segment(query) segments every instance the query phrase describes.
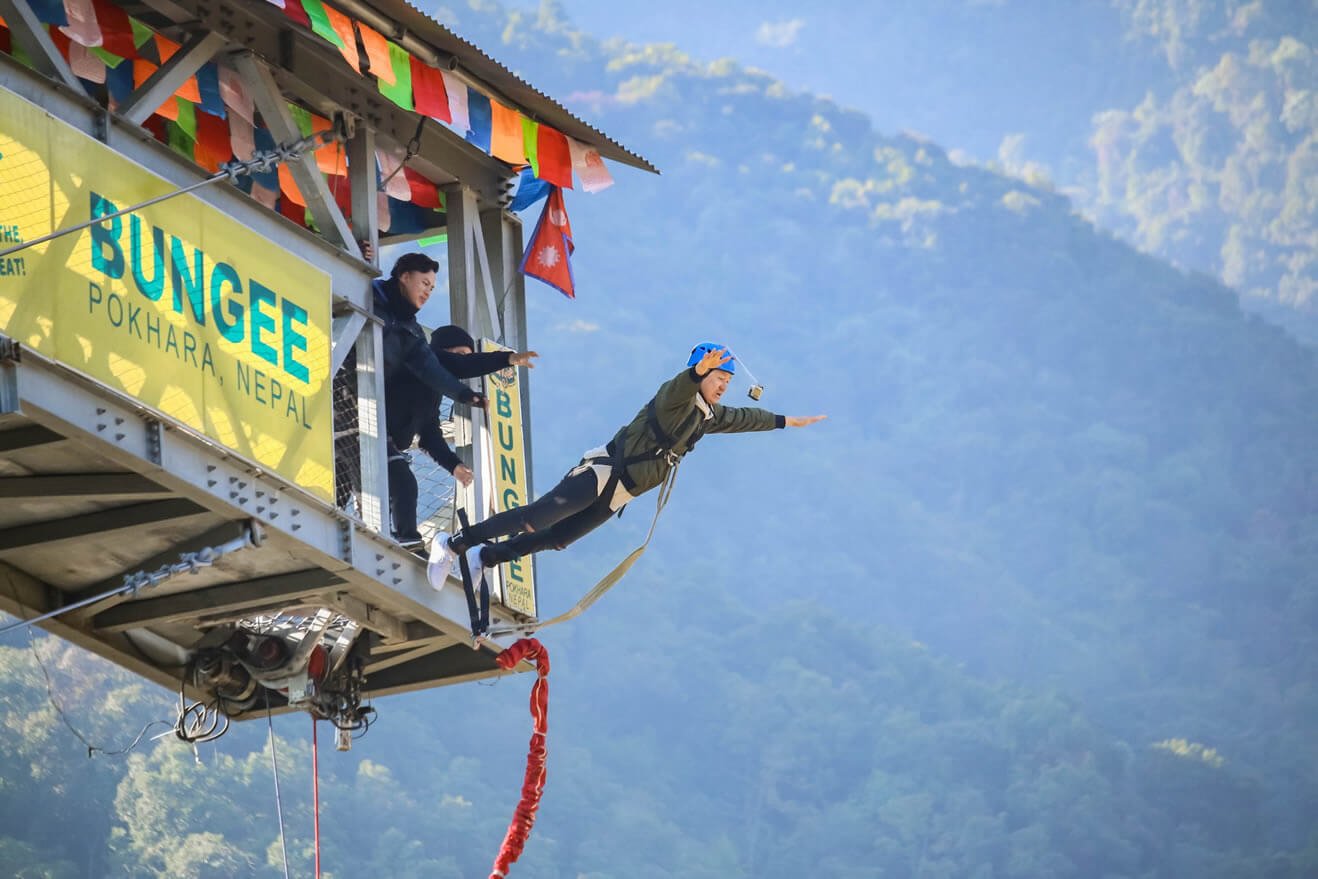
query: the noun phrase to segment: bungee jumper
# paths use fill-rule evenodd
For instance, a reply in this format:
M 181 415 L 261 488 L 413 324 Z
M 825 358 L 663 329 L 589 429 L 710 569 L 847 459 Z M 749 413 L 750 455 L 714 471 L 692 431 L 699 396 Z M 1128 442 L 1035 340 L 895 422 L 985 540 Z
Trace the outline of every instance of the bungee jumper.
M 726 346 L 708 341 L 693 348 L 685 369 L 660 387 L 651 400 L 604 446 L 588 451 L 554 488 L 527 506 L 511 509 L 465 527 L 452 534 L 437 533 L 432 544 L 428 572 L 432 585 L 441 589 L 455 561 L 461 559 L 469 595 L 472 583 L 481 581 L 484 568 L 548 549 L 562 550 L 599 526 L 633 500 L 668 480 L 683 457 L 708 433 L 737 433 L 807 426 L 824 419 L 825 415 L 783 416 L 761 408 L 724 406 L 720 403 L 736 370 L 736 361 Z M 750 393 L 758 400 L 758 385 Z

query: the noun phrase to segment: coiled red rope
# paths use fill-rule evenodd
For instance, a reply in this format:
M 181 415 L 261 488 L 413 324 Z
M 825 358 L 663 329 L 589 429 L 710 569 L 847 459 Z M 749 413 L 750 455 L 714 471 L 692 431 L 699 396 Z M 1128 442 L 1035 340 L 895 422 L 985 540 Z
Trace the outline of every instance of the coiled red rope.
M 530 694 L 530 710 L 533 720 L 533 731 L 530 742 L 522 793 L 490 875 L 490 879 L 504 879 L 510 866 L 520 855 L 533 826 L 546 780 L 546 748 L 549 657 L 546 649 L 536 638 L 526 638 L 518 641 L 500 653 L 495 660 L 504 669 L 511 669 L 524 660 L 536 665 L 537 679 Z

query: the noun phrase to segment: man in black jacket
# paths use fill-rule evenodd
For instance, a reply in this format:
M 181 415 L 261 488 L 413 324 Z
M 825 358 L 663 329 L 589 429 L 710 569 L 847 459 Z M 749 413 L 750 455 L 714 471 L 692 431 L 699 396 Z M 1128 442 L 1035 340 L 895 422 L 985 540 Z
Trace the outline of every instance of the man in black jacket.
M 390 278 L 373 282 L 375 313 L 383 322 L 383 351 L 390 505 L 395 538 L 412 550 L 424 545 L 416 526 L 417 485 L 405 451 L 410 447 L 424 420 L 436 420 L 438 397 L 443 395 L 468 405 L 484 406 L 484 397 L 468 388 L 441 364 L 428 343 L 425 332 L 416 319 L 416 314 L 429 298 L 434 288 L 438 263 L 421 253 L 408 253 L 399 258 L 392 269 Z

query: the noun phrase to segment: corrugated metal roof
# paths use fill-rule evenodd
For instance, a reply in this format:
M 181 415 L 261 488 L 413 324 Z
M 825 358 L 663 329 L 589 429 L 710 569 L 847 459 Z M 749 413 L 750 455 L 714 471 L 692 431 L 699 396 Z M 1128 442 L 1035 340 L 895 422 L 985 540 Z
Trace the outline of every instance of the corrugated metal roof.
M 454 58 L 458 69 L 494 89 L 500 98 L 514 105 L 532 118 L 596 148 L 603 157 L 658 174 L 658 169 L 646 159 L 575 116 L 555 100 L 520 78 L 477 46 L 453 32 L 406 0 L 364 0 L 364 5 L 368 5 L 400 25 L 413 37 Z

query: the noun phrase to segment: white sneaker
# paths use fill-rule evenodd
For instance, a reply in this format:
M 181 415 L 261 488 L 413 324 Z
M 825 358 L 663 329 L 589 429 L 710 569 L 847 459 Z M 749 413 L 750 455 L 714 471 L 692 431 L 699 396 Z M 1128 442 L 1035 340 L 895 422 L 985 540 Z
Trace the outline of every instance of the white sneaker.
M 478 544 L 470 548 L 467 553 L 468 566 L 471 573 L 472 581 L 473 586 L 478 590 L 481 579 L 483 575 L 483 564 L 480 557 L 480 552 L 483 546 Z
M 449 535 L 444 532 L 437 532 L 432 538 L 427 569 L 427 575 L 432 588 L 439 590 L 443 589 L 456 558 L 456 554 L 451 551 L 448 546 Z

